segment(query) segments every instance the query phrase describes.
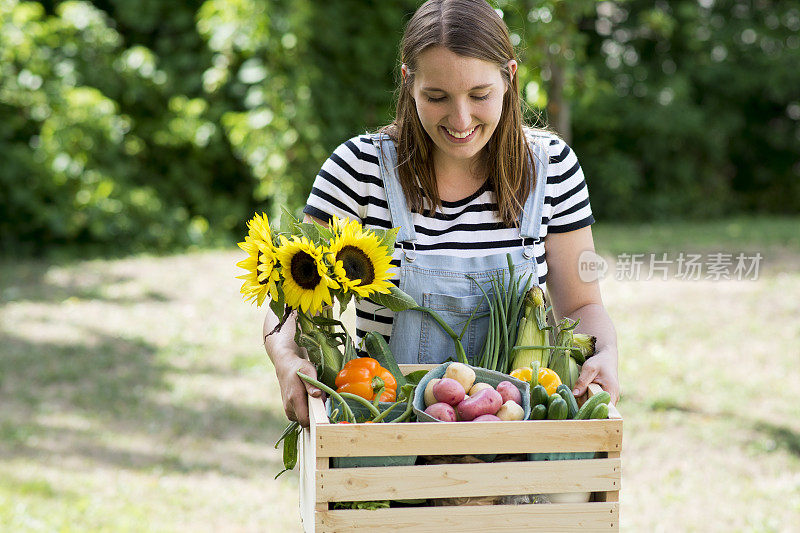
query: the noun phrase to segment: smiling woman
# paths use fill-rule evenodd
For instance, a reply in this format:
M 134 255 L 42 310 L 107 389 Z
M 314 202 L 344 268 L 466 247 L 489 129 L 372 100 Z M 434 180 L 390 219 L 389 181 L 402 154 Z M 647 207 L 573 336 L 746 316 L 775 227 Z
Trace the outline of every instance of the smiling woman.
M 574 153 L 559 137 L 547 131 L 530 129 L 523 124 L 516 58 L 505 23 L 485 0 L 430 0 L 420 7 L 409 22 L 401 46 L 400 83 L 395 120 L 375 134 L 354 137 L 340 145 L 321 168 L 304 211 L 307 217 L 326 223 L 334 217 L 357 220 L 367 229 L 399 228 L 390 265 L 398 270 L 389 276 L 388 265 L 367 264 L 371 248 L 357 245 L 353 237 L 334 251 L 343 264 L 337 283 L 357 279 L 395 283 L 421 305 L 438 311 L 453 330 L 459 331 L 482 299 L 480 283 L 496 275 L 510 281 L 509 254 L 516 273 L 532 276 L 544 290 L 548 283 L 555 315 L 580 319 L 580 329 L 597 337 L 597 354 L 586 362 L 575 392 L 581 395 L 590 381 L 598 382 L 616 398 L 618 394 L 616 336 L 602 302 L 597 282 L 582 282 L 578 275 L 578 257 L 583 250 L 594 250 L 590 226 L 594 222 L 582 170 Z M 356 303 L 356 341 L 373 331 L 384 336 L 399 363 L 439 363 L 455 355 L 452 340 L 429 317 L 411 309 L 395 313 L 364 298 Z M 307 424 L 306 389 L 294 372 L 304 364 L 292 340 L 272 335 L 265 345 L 278 373 L 287 416 Z M 464 333 L 463 343 L 468 359 L 476 358 L 487 335 L 489 317 L 475 316 Z M 271 331 L 277 319 L 268 315 L 264 331 Z

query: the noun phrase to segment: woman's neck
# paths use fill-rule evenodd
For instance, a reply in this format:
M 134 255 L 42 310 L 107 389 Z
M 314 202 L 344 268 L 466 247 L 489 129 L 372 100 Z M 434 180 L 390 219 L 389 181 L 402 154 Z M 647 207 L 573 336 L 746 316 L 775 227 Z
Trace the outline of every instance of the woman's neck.
M 457 201 L 467 197 L 479 190 L 483 185 L 487 178 L 484 161 L 480 154 L 474 158 L 466 161 L 447 159 L 434 155 L 434 170 L 440 199 L 444 201 Z

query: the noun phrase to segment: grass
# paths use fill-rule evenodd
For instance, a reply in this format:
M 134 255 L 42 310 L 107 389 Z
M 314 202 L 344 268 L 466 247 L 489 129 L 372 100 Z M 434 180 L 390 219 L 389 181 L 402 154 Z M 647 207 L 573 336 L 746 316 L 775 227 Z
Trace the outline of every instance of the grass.
M 297 471 L 272 479 L 281 467 L 280 451 L 271 447 L 285 424 L 276 379 L 260 344 L 261 312 L 239 301 L 235 262 L 240 255 L 233 250 L 111 260 L 0 262 L 0 531 L 299 531 Z M 619 407 L 625 418 L 621 523 L 623 531 L 789 531 L 800 519 L 800 405 L 795 398 L 800 375 L 799 342 L 800 247 L 795 232 L 800 219 L 738 219 L 699 225 L 595 226 L 595 237 L 602 255 L 664 251 L 763 251 L 766 267 L 756 281 L 620 280 L 611 275 L 601 282 L 604 298 L 619 333 L 623 395 Z

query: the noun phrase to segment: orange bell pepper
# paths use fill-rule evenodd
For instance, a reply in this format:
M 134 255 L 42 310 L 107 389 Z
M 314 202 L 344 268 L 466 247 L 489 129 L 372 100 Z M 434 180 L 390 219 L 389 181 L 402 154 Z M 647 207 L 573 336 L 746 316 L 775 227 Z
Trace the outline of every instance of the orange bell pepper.
M 395 379 L 389 371 L 381 366 L 377 360 L 367 357 L 362 357 L 348 361 L 336 376 L 335 383 L 338 393 L 345 392 L 351 393 L 372 401 L 379 390 L 384 387 L 384 391 L 380 397 L 380 401 L 389 402 L 395 401 L 397 384 Z

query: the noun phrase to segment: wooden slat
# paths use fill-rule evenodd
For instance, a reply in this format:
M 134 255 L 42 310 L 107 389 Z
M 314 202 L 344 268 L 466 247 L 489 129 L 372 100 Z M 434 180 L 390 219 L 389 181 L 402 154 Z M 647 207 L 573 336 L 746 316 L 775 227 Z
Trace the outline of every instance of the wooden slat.
M 382 532 L 411 531 L 417 533 L 451 531 L 469 533 L 537 531 L 546 532 L 574 532 L 613 531 L 618 530 L 619 504 L 591 502 L 583 504 L 504 505 L 488 506 L 428 507 L 395 508 L 371 510 L 340 510 L 317 513 L 317 530 L 321 532 L 344 532 L 357 531 Z
M 358 501 L 392 499 L 438 498 L 576 492 L 614 491 L 619 489 L 621 474 L 619 458 L 570 461 L 546 461 L 427 465 L 421 466 L 375 467 L 332 469 L 316 473 L 317 501 Z
M 328 424 L 329 420 L 323 400 L 317 397 L 308 396 L 309 419 L 311 424 Z
M 313 533 L 315 529 L 315 514 L 317 502 L 316 484 L 315 480 L 317 460 L 314 448 L 314 440 L 312 439 L 310 428 L 303 429 L 298 442 L 299 448 L 298 450 L 300 461 L 299 489 L 300 511 L 301 520 L 306 533 Z
M 567 420 L 561 421 L 444 422 L 437 423 L 321 425 L 317 427 L 317 454 L 322 457 L 417 455 L 562 452 L 597 451 L 621 451 L 622 420 Z
M 616 490 L 607 491 L 603 492 L 598 492 L 595 497 L 596 501 L 603 502 L 619 502 L 621 486 L 621 479 L 617 485 Z M 620 460 L 620 452 L 608 452 L 609 459 L 616 460 Z
M 399 365 L 401 372 L 405 375 L 414 372 L 418 370 L 424 370 L 428 371 L 438 366 L 439 365 L 425 364 L 401 364 Z

